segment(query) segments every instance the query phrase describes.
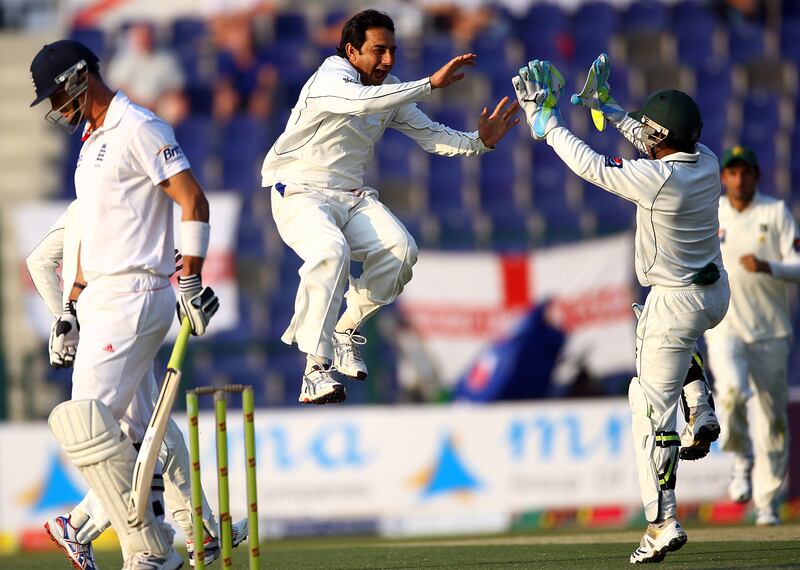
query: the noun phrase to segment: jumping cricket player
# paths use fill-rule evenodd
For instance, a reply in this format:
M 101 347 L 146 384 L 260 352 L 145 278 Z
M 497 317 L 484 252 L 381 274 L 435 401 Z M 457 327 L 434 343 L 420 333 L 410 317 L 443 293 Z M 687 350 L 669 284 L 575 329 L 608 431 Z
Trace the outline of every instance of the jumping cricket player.
M 759 168 L 755 152 L 738 145 L 723 154 L 721 178 L 727 194 L 720 199 L 720 238 L 723 260 L 730 276 L 731 306 L 721 325 L 706 333 L 709 362 L 715 381 L 715 393 L 723 429 L 720 448 L 735 454 L 733 474 L 728 490 L 732 500 L 746 503 L 752 496 L 756 509 L 756 525 L 779 525 L 777 497 L 788 468 L 789 444 L 787 408 L 789 356 L 793 331 L 786 283 L 800 281 L 800 234 L 794 219 L 784 202 L 757 191 Z M 748 402 L 751 414 L 748 422 Z
M 688 95 L 671 89 L 651 94 L 640 111 L 627 115 L 608 94 L 607 69 L 600 69 L 590 90 L 572 101 L 600 110 L 636 147 L 645 158 L 629 160 L 599 155 L 565 128 L 556 104 L 563 89 L 563 78 L 551 63 L 533 60 L 512 81 L 535 140 L 545 140 L 570 169 L 582 178 L 637 205 L 635 265 L 639 283 L 650 288 L 637 325 L 636 375 L 629 385 L 629 400 L 633 415 L 632 428 L 641 494 L 648 526 L 639 546 L 630 557 L 630 563 L 657 562 L 687 542 L 687 535 L 676 519 L 675 485 L 680 437 L 676 430 L 676 415 L 683 386 L 698 339 L 708 329 L 718 325 L 727 310 L 730 293 L 717 239 L 720 186 L 716 156 L 698 141 L 702 125 L 699 109 Z M 688 401 L 691 412 L 697 414 L 699 401 Z M 707 431 L 695 431 L 695 438 L 707 437 Z
M 475 156 L 489 151 L 520 120 L 513 118 L 519 106 L 503 98 L 491 114 L 484 107 L 476 132 L 458 132 L 431 120 L 415 104 L 436 89 L 444 88 L 464 78 L 463 68 L 474 64 L 475 54 L 464 54 L 451 60 L 430 77 L 404 83 L 391 74 L 396 50 L 393 21 L 385 14 L 370 9 L 355 15 L 344 25 L 337 54 L 326 59 L 305 84 L 284 131 L 267 154 L 262 168 L 262 186 L 271 189 L 272 213 L 282 239 L 303 259 L 294 315 L 282 339 L 287 344 L 295 343 L 308 356 L 299 402 L 319 404 L 341 402 L 346 398 L 345 388 L 331 374 L 335 370 L 352 379 L 365 380 L 368 373 L 358 348 L 367 341 L 358 331 L 379 308 L 394 301 L 409 281 L 418 255 L 415 241 L 400 221 L 379 201 L 377 190 L 363 185 L 364 168 L 373 155 L 373 147 L 387 127 L 398 130 L 415 140 L 426 151 L 447 156 Z M 349 276 L 351 259 L 363 263 L 363 273 L 357 279 Z M 338 317 L 349 277 L 345 312 Z
M 149 111 L 131 103 L 122 93 L 110 90 L 100 78 L 98 57 L 81 43 L 63 40 L 44 46 L 34 58 L 30 70 L 36 93 L 32 106 L 49 99 L 52 106 L 45 119 L 73 133 L 85 121 L 82 147 L 74 175 L 78 202 L 76 216 L 80 247 L 74 283 L 65 285 L 70 292 L 50 338 L 51 359 L 73 368 L 72 399 L 55 407 L 49 418 L 50 427 L 65 453 L 83 475 L 119 537 L 126 569 L 173 569 L 182 566 L 182 559 L 172 547 L 172 529 L 163 523 L 163 506 L 156 513 L 148 503 L 144 522 L 136 526 L 127 525 L 127 509 L 136 450 L 134 446 L 142 438 L 154 406 L 149 379 L 153 374 L 153 360 L 169 328 L 176 300 L 168 278 L 174 271 L 172 201 L 179 203 L 182 211 L 181 234 L 184 259 L 178 303 L 179 318 L 189 319 L 193 334 L 202 335 L 219 304 L 212 290 L 202 287 L 200 275 L 208 244 L 208 202 L 194 177 L 169 125 Z M 53 532 L 62 532 L 71 542 L 90 515 L 78 506 Z M 153 504 L 162 502 L 157 493 L 153 493 Z
M 35 287 L 57 320 L 71 291 L 61 289 L 56 269 L 60 266 L 62 282 L 74 283 L 77 270 L 79 231 L 76 224 L 77 201 L 73 201 L 48 231 L 25 260 Z M 191 493 L 189 474 L 189 455 L 183 435 L 177 424 L 170 418 L 159 456 L 163 471 L 164 500 L 168 510 L 187 538 L 186 546 L 191 565 L 194 567 Z M 71 524 L 69 513 L 45 522 L 45 529 L 51 539 L 63 549 L 73 565 L 82 570 L 96 569 L 92 543 L 111 523 L 94 493 L 90 491 L 78 507 L 89 516 L 73 533 L 59 532 Z M 203 493 L 203 517 L 206 528 L 207 539 L 204 549 L 206 566 L 218 559 L 220 554 L 218 525 L 207 499 Z M 233 544 L 237 545 L 248 536 L 247 519 L 245 518 L 232 524 Z M 158 391 L 155 376 L 150 374 L 148 380 L 153 401 L 157 401 Z M 50 352 L 53 366 L 64 365 L 59 354 Z M 182 256 L 176 252 L 176 272 L 182 269 Z M 55 321 L 50 336 L 56 336 Z M 157 479 L 153 486 L 160 487 L 161 483 Z

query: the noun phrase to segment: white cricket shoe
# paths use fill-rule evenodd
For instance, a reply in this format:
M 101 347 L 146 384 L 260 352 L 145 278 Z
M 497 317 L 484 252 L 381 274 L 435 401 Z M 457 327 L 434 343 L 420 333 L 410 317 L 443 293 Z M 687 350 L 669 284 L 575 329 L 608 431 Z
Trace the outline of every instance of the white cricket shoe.
M 752 498 L 752 491 L 751 474 L 753 466 L 752 460 L 748 457 L 737 455 L 735 459 L 730 481 L 728 487 L 728 494 L 730 499 L 737 503 L 746 503 Z
M 131 554 L 125 561 L 121 570 L 177 570 L 183 566 L 183 559 L 174 549 L 170 549 L 170 552 L 163 556 L 157 556 L 148 552 L 136 552 Z
M 352 329 L 347 329 L 345 333 L 333 332 L 334 365 L 337 371 L 352 379 L 361 380 L 365 380 L 368 374 L 366 366 L 360 354 L 359 346 L 365 345 L 367 341 L 365 337 Z
M 630 564 L 661 562 L 668 552 L 679 550 L 688 541 L 688 536 L 676 519 L 671 518 L 658 525 L 649 524 L 638 548 L 630 555 Z
M 781 524 L 780 518 L 776 510 L 771 507 L 767 507 L 769 508 L 757 509 L 756 514 L 756 526 L 777 526 Z
M 204 558 L 206 566 L 217 560 L 221 555 L 221 550 L 220 543 L 218 538 L 207 535 L 204 541 Z M 231 526 L 232 534 L 232 546 L 236 547 L 249 536 L 248 518 L 244 518 L 236 522 L 233 522 Z M 194 552 L 194 545 L 193 541 L 187 541 L 186 546 L 188 558 L 189 558 L 190 566 L 195 567 Z
M 70 517 L 61 515 L 44 523 L 44 528 L 51 540 L 65 552 L 74 568 L 78 570 L 99 570 L 95 562 L 93 550 L 91 543 L 85 544 L 78 542 L 76 537 L 77 531 L 70 523 Z
M 299 398 L 299 402 L 305 404 L 315 404 L 319 405 L 331 403 L 338 403 L 346 400 L 346 391 L 344 386 L 333 378 L 332 373 L 335 369 L 334 367 L 325 368 L 315 365 L 312 370 L 303 376 L 301 392 Z
M 679 451 L 679 458 L 685 460 L 696 460 L 704 458 L 710 451 L 711 443 L 717 440 L 720 434 L 720 425 L 713 408 L 707 403 L 702 403 L 690 411 L 689 420 L 681 435 L 681 447 Z

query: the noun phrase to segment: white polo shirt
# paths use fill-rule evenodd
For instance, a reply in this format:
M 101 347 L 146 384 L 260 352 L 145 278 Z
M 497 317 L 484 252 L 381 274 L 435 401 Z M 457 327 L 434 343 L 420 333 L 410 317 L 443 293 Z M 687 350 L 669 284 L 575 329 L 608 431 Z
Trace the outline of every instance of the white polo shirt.
M 118 91 L 110 104 L 103 125 L 95 131 L 88 134 L 80 153 L 75 172 L 75 183 L 78 202 L 81 238 L 81 264 L 85 279 L 90 282 L 98 277 L 143 271 L 168 277 L 174 270 L 173 201 L 159 185 L 165 180 L 190 167 L 169 125 L 150 111 L 130 102 L 124 94 Z
M 697 272 L 712 262 L 722 271 L 723 263 L 718 236 L 719 224 L 718 216 L 720 189 L 718 162 L 713 152 L 702 144 L 698 144 L 696 153 L 678 152 L 657 160 L 642 159 L 629 160 L 599 155 L 564 127 L 557 127 L 548 132 L 547 142 L 574 173 L 604 190 L 636 204 L 635 268 L 641 286 L 657 286 L 678 287 L 690 285 Z
M 395 129 L 414 139 L 425 151 L 445 156 L 469 156 L 482 154 L 491 150 L 482 143 L 477 131 L 463 133 L 433 121 L 416 106 L 416 102 L 431 94 L 430 78 L 403 83 L 393 75 L 388 75 L 383 85 L 363 86 L 358 72 L 347 60 L 336 55 L 326 59 L 304 86 L 287 122 L 286 128 L 268 152 L 262 166 L 262 187 L 269 187 L 278 182 L 341 190 L 354 190 L 362 187 L 366 164 L 372 159 L 374 146 L 387 127 Z
M 723 321 L 714 329 L 706 333 L 708 337 L 731 336 L 739 338 L 746 342 L 753 342 L 790 336 L 792 332 L 791 313 L 788 296 L 787 282 L 800 282 L 800 233 L 792 215 L 782 200 L 756 192 L 752 202 L 741 212 L 734 209 L 726 195 L 721 198 L 719 211 L 720 225 L 719 235 L 724 263 L 729 275 L 731 298 L 729 309 Z M 773 274 L 748 272 L 739 260 L 746 255 L 753 255 L 769 263 Z

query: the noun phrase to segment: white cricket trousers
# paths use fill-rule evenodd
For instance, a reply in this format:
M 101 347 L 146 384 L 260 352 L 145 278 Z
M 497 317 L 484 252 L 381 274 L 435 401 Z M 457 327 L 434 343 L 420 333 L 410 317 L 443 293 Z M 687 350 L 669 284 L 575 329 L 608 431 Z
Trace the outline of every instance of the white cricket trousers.
M 379 200 L 375 190 L 367 187 L 352 191 L 315 188 L 291 184 L 286 185 L 276 184 L 271 191 L 272 213 L 281 238 L 303 261 L 292 321 L 282 337 L 283 342 L 291 344 L 295 341 L 302 352 L 331 359 L 333 355 L 331 338 L 340 310 L 348 278 L 347 309 L 360 325 L 379 308 L 394 301 L 411 278 L 413 266 L 417 258 L 417 244 L 403 225 Z M 363 262 L 363 273 L 356 279 L 350 277 L 350 261 Z
M 757 509 L 773 508 L 788 468 L 789 452 L 788 415 L 788 365 L 791 341 L 788 337 L 767 339 L 748 343 L 737 337 L 719 334 L 706 335 L 709 366 L 714 378 L 714 391 L 717 411 L 721 424 L 721 449 L 753 459 L 753 499 Z
M 153 361 L 164 340 L 175 313 L 175 295 L 167 277 L 139 272 L 115 276 L 104 276 L 92 281 L 80 295 L 77 306 L 78 318 L 81 328 L 72 381 L 72 399 L 97 399 L 107 405 L 121 424 L 122 430 L 133 443 L 141 442 L 154 407 L 149 378 L 153 376 Z
M 653 432 L 675 432 L 677 424 L 677 410 L 683 385 L 697 342 L 706 330 L 719 324 L 727 311 L 730 297 L 730 291 L 726 272 L 722 271 L 720 278 L 713 284 L 706 286 L 665 287 L 653 286 L 646 299 L 636 330 L 637 341 L 636 360 L 637 375 L 649 409 L 643 412 L 650 417 Z M 661 490 L 658 518 L 663 519 L 675 515 L 676 503 L 674 489 Z M 648 487 L 648 482 L 640 480 L 643 500 L 646 507 L 654 490 Z M 651 461 L 636 448 L 637 464 Z M 658 465 L 666 454 L 657 451 L 656 468 L 661 469 L 664 465 Z M 642 410 L 632 410 L 635 415 Z

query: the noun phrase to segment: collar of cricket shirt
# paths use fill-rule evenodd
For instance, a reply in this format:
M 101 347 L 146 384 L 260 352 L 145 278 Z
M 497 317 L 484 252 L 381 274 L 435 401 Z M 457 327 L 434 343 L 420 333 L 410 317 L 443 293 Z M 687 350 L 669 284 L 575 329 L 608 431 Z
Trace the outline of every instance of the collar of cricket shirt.
M 112 128 L 119 123 L 130 103 L 130 102 L 126 95 L 121 91 L 117 91 L 111 101 L 102 125 L 99 130 L 104 130 Z
M 696 163 L 699 158 L 699 152 L 690 153 L 682 152 L 676 152 L 661 158 L 657 159 L 666 162 Z

